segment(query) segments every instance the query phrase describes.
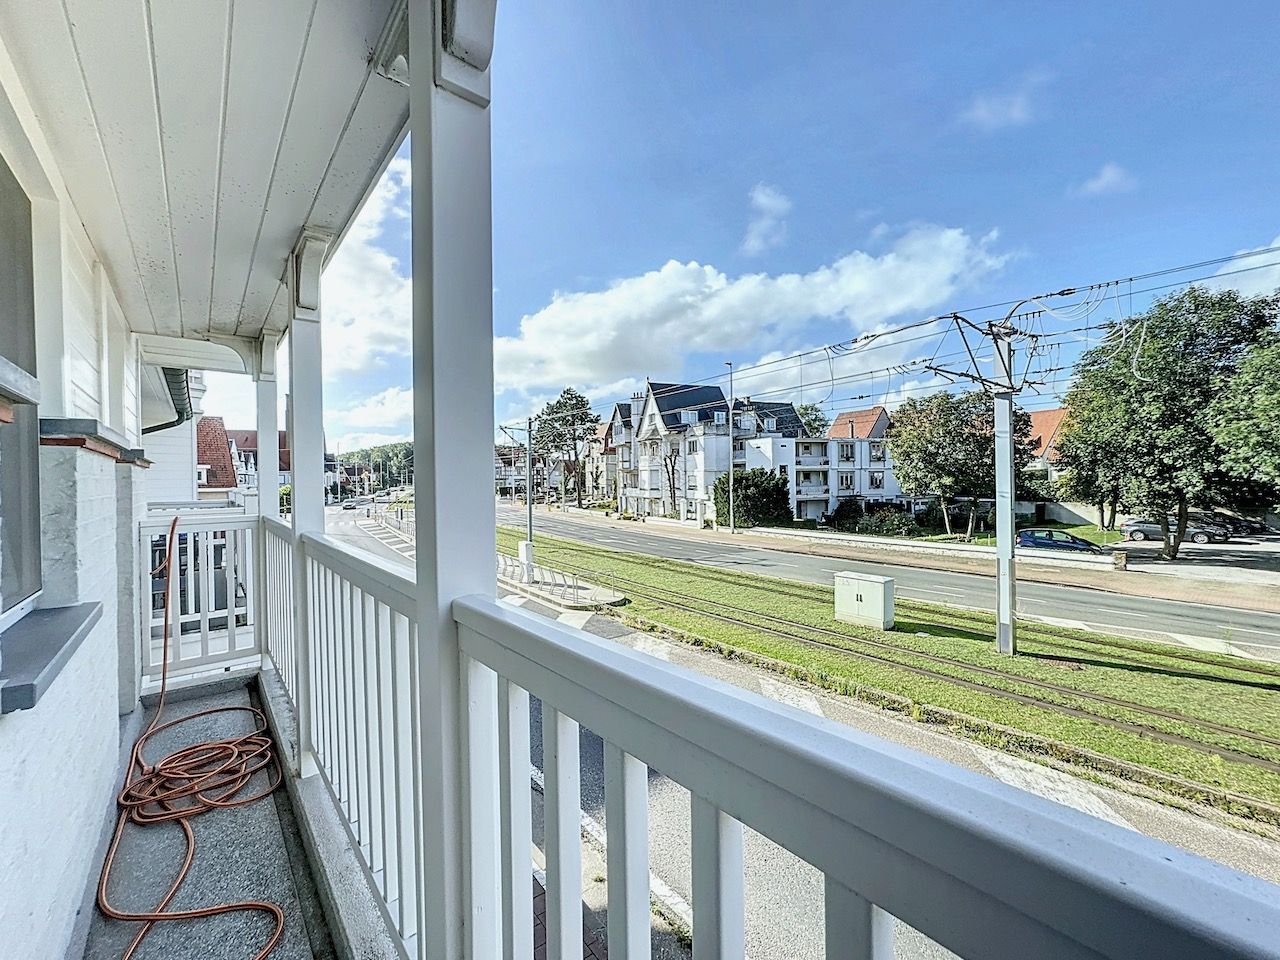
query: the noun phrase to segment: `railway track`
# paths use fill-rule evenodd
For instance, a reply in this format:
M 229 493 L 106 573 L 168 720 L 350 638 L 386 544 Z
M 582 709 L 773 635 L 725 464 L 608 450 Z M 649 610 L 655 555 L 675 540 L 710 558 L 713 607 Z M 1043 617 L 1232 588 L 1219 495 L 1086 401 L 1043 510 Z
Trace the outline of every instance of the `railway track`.
M 1072 650 L 1074 645 L 1084 645 L 1110 651 L 1124 651 L 1115 657 L 1135 665 L 1147 665 L 1123 654 L 1136 654 L 1184 663 L 1264 677 L 1271 682 L 1262 687 L 1280 692 L 1280 667 L 1251 663 L 1242 659 L 1238 663 L 1228 663 L 1189 650 L 1169 649 L 1151 650 L 1152 645 L 1165 646 L 1157 641 L 1126 640 L 1118 637 L 1069 635 L 1051 625 L 1024 619 L 1021 628 L 1022 634 L 1038 645 L 1063 650 Z M 786 581 L 761 574 L 752 574 L 760 578 L 777 580 L 777 585 L 766 587 L 753 583 L 751 590 L 811 603 L 815 598 L 798 584 L 794 588 Z M 985 628 L 991 626 L 991 617 L 977 610 L 946 606 L 946 614 L 950 619 Z M 741 586 L 732 576 L 712 568 L 698 570 L 701 579 L 730 586 Z M 659 558 L 628 554 L 628 561 L 653 569 L 662 569 L 663 565 Z M 1191 677 L 1218 681 L 1223 678 L 1207 674 L 1196 674 Z M 588 547 L 594 551 L 618 553 L 600 548 Z M 923 602 L 909 601 L 913 606 Z M 814 588 L 823 589 L 815 583 Z
M 733 605 L 647 584 L 631 578 L 601 573 L 583 565 L 557 561 L 558 566 L 624 587 L 624 593 L 729 624 L 757 630 L 817 648 L 899 669 L 923 677 L 960 686 L 974 691 L 1101 724 L 1138 735 L 1280 774 L 1280 762 L 1244 750 L 1210 743 L 1172 731 L 1041 698 L 936 668 L 945 667 L 1028 687 L 1065 699 L 1095 703 L 1214 732 L 1254 744 L 1280 748 L 1280 738 L 1120 698 L 1008 673 L 955 658 L 913 650 L 883 641 L 867 639 L 769 614 L 743 610 Z M 933 666 L 902 662 L 901 657 L 915 658 Z

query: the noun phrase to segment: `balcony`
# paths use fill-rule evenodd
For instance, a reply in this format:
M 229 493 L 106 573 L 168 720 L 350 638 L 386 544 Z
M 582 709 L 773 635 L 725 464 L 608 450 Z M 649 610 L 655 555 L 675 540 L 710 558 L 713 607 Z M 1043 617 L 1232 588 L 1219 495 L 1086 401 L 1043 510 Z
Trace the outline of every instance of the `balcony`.
M 830 465 L 829 457 L 825 455 L 811 454 L 813 455 L 796 455 L 796 467 L 825 467 Z
M 891 958 L 894 916 L 963 957 L 1265 957 L 1280 926 L 1273 888 L 1130 831 L 672 665 L 478 594 L 457 599 L 450 607 L 462 688 L 457 720 L 436 711 L 427 635 L 420 627 L 420 593 L 404 568 L 355 552 L 322 533 L 297 535 L 282 521 L 267 517 L 180 520 L 178 538 L 182 575 L 170 594 L 177 616 L 167 668 L 179 686 L 231 661 L 252 663 L 294 793 L 315 778 L 329 815 L 341 823 L 389 937 L 410 957 L 429 957 L 429 928 L 441 914 L 494 917 L 470 928 L 468 957 L 533 956 L 534 900 L 544 906 L 548 956 L 577 956 L 582 926 L 580 728 L 604 739 L 609 941 L 615 956 L 646 956 L 650 937 L 647 778 L 654 769 L 690 790 L 694 955 L 740 956 L 744 924 L 743 833 L 756 830 L 825 875 L 827 957 Z M 435 774 L 417 744 L 441 722 L 458 747 L 457 822 L 421 805 Z M 531 716 L 541 711 L 546 897 L 531 887 Z M 456 839 L 470 880 L 451 904 L 434 895 L 433 836 Z M 167 535 L 147 520 L 138 531 L 150 550 L 163 549 Z M 155 630 L 144 647 L 151 678 L 158 673 Z

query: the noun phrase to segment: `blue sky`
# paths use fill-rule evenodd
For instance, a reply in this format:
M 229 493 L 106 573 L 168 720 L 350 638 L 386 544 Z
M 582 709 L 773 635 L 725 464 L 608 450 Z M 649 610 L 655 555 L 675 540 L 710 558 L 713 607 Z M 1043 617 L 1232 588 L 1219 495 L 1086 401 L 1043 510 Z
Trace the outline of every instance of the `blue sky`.
M 523 415 L 571 383 L 603 406 L 644 382 L 718 375 L 728 358 L 743 366 L 937 313 L 1271 245 L 1280 233 L 1275 171 L 1280 168 L 1279 9 L 1254 3 L 1208 15 L 1204 4 L 987 4 L 981 14 L 971 5 L 738 4 L 729 18 L 718 4 L 568 2 L 500 5 L 493 81 L 495 409 L 499 421 Z M 328 436 L 344 445 L 409 436 L 408 164 L 398 158 L 325 276 L 326 411 Z M 924 371 L 878 374 L 831 388 L 820 381 L 908 361 L 938 348 L 936 337 L 835 360 L 815 353 L 808 364 L 776 363 L 740 389 L 785 398 L 829 401 L 836 410 L 926 390 L 935 383 Z M 1280 271 L 1245 275 L 1249 290 L 1280 283 Z M 216 385 L 205 408 L 217 414 L 223 391 Z M 1115 315 L 1115 303 L 1101 307 L 1093 319 Z

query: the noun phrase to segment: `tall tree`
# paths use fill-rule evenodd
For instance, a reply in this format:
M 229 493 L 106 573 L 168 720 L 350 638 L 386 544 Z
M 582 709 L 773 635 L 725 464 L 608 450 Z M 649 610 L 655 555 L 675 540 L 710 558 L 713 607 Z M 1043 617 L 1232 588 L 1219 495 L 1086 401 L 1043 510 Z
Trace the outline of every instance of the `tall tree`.
M 831 423 L 830 418 L 824 413 L 819 405 L 814 403 L 803 403 L 795 406 L 795 410 L 800 419 L 806 437 L 819 438 L 825 438 Z
M 578 507 L 583 506 L 583 458 L 586 446 L 595 434 L 600 419 L 599 415 L 593 412 L 586 397 L 571 387 L 566 387 L 558 398 L 547 403 L 536 418 L 533 441 L 535 452 L 558 458 L 564 466 L 564 475 L 572 478 Z
M 734 471 L 734 522 L 737 527 L 767 526 L 787 526 L 793 519 L 787 478 L 761 468 L 754 468 L 743 471 Z M 727 471 L 717 479 L 713 487 L 713 494 L 718 522 L 725 525 L 729 519 L 729 475 Z
M 885 439 L 894 464 L 894 476 L 904 491 L 915 496 L 938 495 L 947 533 L 952 531 L 948 507 L 954 500 L 969 500 L 968 539 L 973 537 L 980 498 L 994 498 L 996 485 L 994 410 L 993 398 L 979 390 L 962 393 L 940 392 L 906 401 L 894 411 Z M 1020 477 L 1031 457 L 1030 418 L 1024 411 L 1015 409 L 1013 426 L 1015 477 Z
M 1076 366 L 1077 383 L 1067 396 L 1069 428 L 1063 442 L 1064 466 L 1082 471 L 1070 481 L 1077 494 L 1087 493 L 1092 503 L 1112 498 L 1126 509 L 1148 513 L 1162 525 L 1164 559 L 1176 559 L 1185 534 L 1189 506 L 1246 507 L 1259 496 L 1258 487 L 1233 478 L 1220 467 L 1229 456 L 1219 438 L 1232 411 L 1213 402 L 1231 385 L 1248 351 L 1274 330 L 1280 307 L 1277 297 L 1242 297 L 1237 291 L 1192 287 L 1159 299 L 1125 324 L 1113 323 L 1103 344 L 1085 353 Z
M 1213 403 L 1210 411 L 1214 435 L 1223 452 L 1223 465 L 1233 475 L 1242 479 L 1258 481 L 1280 489 L 1280 332 L 1273 331 L 1246 351 L 1236 374 Z

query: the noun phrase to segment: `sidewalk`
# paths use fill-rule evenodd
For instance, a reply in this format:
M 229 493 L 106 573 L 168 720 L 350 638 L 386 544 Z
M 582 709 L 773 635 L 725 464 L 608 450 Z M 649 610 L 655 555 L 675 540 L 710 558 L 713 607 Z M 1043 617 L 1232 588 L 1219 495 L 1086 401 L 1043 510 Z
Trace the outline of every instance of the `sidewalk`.
M 792 553 L 994 577 L 995 567 L 992 558 L 955 555 L 936 555 L 916 549 L 903 549 L 887 538 L 884 544 L 867 545 L 865 537 L 847 545 L 826 537 L 819 541 L 799 536 L 757 534 L 749 532 L 731 534 L 723 530 L 705 530 L 673 523 L 654 524 L 603 517 L 599 512 L 572 509 L 550 511 L 562 519 L 619 530 L 635 531 L 649 527 L 646 532 L 698 542 L 728 544 Z M 1065 586 L 1073 586 L 1138 597 L 1200 603 L 1210 594 L 1215 605 L 1264 612 L 1280 612 L 1280 591 L 1275 584 L 1223 580 L 1212 574 L 1203 577 L 1128 570 L 1045 567 L 1025 561 L 1018 566 L 1019 580 Z M 538 515 L 546 515 L 546 508 L 539 508 Z

